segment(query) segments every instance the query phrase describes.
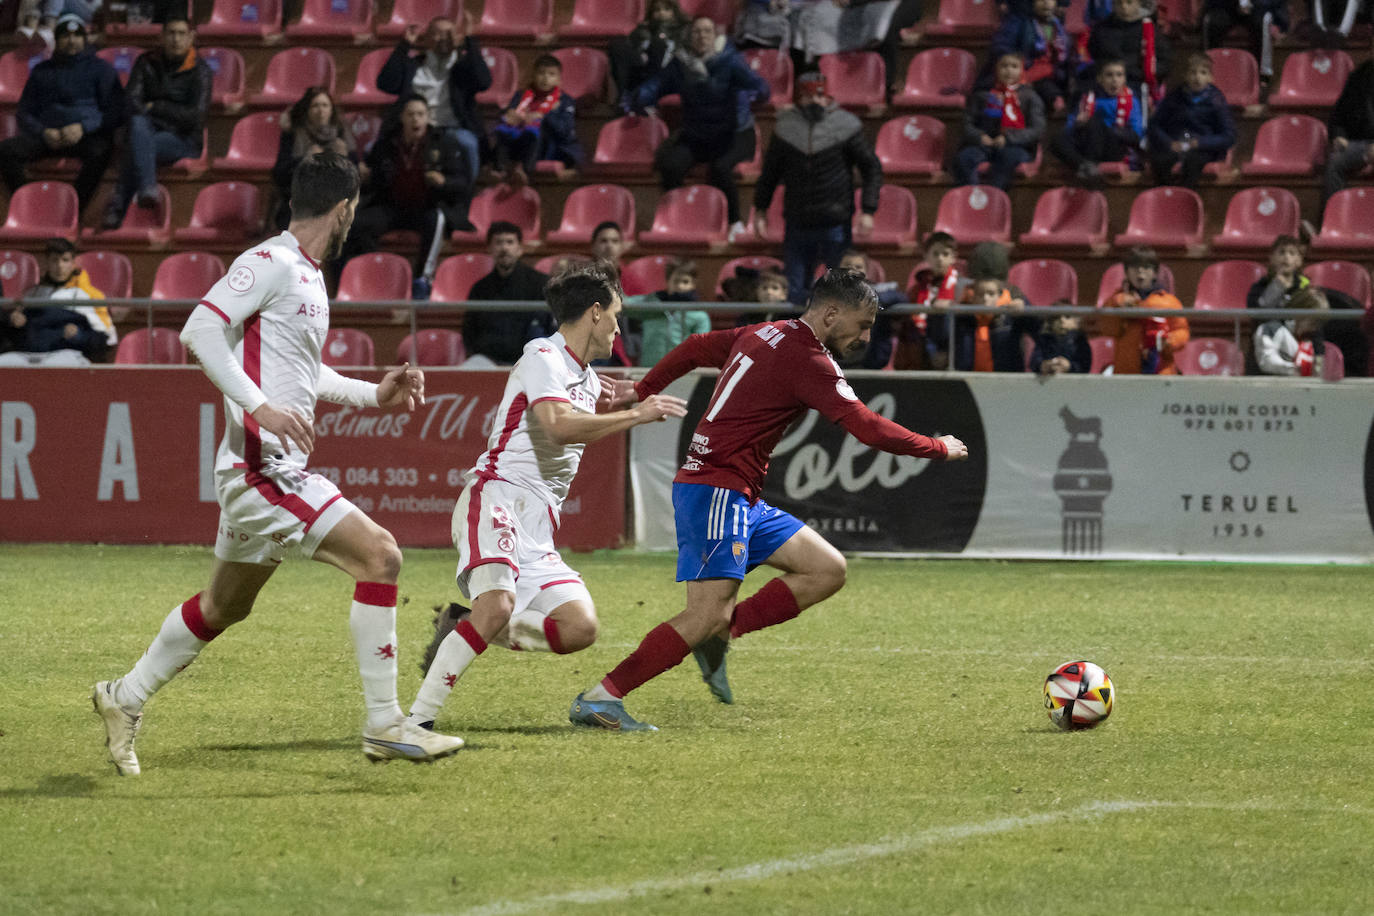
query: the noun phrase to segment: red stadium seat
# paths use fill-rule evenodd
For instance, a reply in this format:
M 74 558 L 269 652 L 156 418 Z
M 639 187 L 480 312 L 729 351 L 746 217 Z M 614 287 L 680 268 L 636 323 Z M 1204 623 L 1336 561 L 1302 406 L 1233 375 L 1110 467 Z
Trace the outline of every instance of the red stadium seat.
M 256 106 L 289 107 L 297 101 L 306 87 L 320 85 L 326 86 L 333 94 L 335 79 L 335 65 L 332 55 L 326 50 L 310 47 L 294 47 L 276 53 L 269 61 L 262 91 L 253 96 L 251 102 Z
M 574 0 L 570 22 L 558 29 L 559 38 L 566 39 L 589 37 L 604 38 L 627 35 L 645 17 L 645 0 Z
M 176 300 L 181 299 L 200 300 L 226 272 L 225 264 L 216 255 L 205 252 L 180 252 L 167 257 L 159 264 L 154 277 L 150 298 L 162 300 Z
M 345 126 L 353 137 L 355 145 L 361 155 L 365 155 L 370 151 L 380 132 L 382 117 L 375 113 L 351 112 L 343 116 Z
M 1301 217 L 1299 202 L 1291 191 L 1281 188 L 1260 187 L 1245 189 L 1235 194 L 1229 202 L 1222 232 L 1212 239 L 1213 247 L 1224 249 L 1256 249 L 1267 250 L 1277 235 L 1298 236 Z
M 710 18 L 717 24 L 718 28 L 728 29 L 733 26 L 738 12 L 737 5 L 737 0 L 682 0 L 679 5 L 683 12 L 691 19 L 705 16 Z
M 456 21 L 460 20 L 463 12 L 463 0 L 396 0 L 389 19 L 386 23 L 379 25 L 376 31 L 378 36 L 385 39 L 396 39 L 402 37 L 408 24 L 427 25 L 432 19 L 441 17 Z
M 519 66 L 515 53 L 505 48 L 483 44 L 481 50 L 482 55 L 491 73 L 492 83 L 488 89 L 476 95 L 478 103 L 503 108 L 507 106 L 519 85 Z
M 1238 376 L 1244 374 L 1244 358 L 1238 347 L 1229 338 L 1193 337 L 1175 355 L 1175 365 L 1181 375 Z
M 224 172 L 267 171 L 275 164 L 277 151 L 282 133 L 278 111 L 252 113 L 235 120 L 226 156 L 215 158 L 214 165 L 215 170 Z
M 286 27 L 286 35 L 293 40 L 307 40 L 317 38 L 362 37 L 371 38 L 374 11 L 372 0 L 304 0 L 299 21 Z
M 1009 243 L 1011 238 L 1011 204 L 1007 193 L 995 187 L 978 185 L 953 188 L 941 198 L 933 231 L 949 232 L 962 245 L 970 245 L 985 241 Z
M 1245 309 L 1247 305 L 1247 296 L 1252 284 L 1266 276 L 1266 269 L 1264 265 L 1254 261 L 1244 260 L 1224 260 L 1211 263 L 1204 269 L 1199 281 L 1193 304 L 1193 308 L 1211 310 Z
M 478 30 L 484 39 L 515 38 L 533 39 L 553 35 L 553 0 L 485 0 Z
M 202 37 L 236 36 L 265 38 L 280 32 L 282 13 L 280 0 L 214 0 L 210 21 L 198 27 L 198 34 Z
M 578 263 L 586 263 L 592 261 L 589 256 L 577 254 L 563 253 L 547 255 L 534 262 L 534 269 L 551 277 L 560 270 L 560 265 L 565 266 Z
M 659 199 L 651 228 L 640 236 L 642 243 L 665 245 L 706 245 L 725 241 L 728 228 L 727 203 L 724 193 L 710 185 L 690 185 L 665 192 Z
M 862 189 L 856 189 L 854 202 L 853 233 L 859 243 L 865 245 L 898 246 L 914 246 L 917 240 L 917 205 L 915 197 L 911 191 L 899 185 L 886 183 L 881 187 L 878 210 L 874 215 L 874 226 L 871 234 L 864 236 L 859 234 L 858 227 Z
M 882 164 L 884 175 L 899 176 L 930 176 L 940 173 L 944 166 L 946 130 L 943 121 L 927 115 L 911 115 L 890 120 L 880 125 L 874 150 Z
M 586 47 L 568 47 L 555 50 L 551 53 L 562 63 L 562 74 L 561 89 L 578 100 L 603 101 L 607 96 L 607 88 L 609 81 L 609 64 L 606 52 L 599 49 Z
M 413 275 L 409 260 L 398 254 L 387 252 L 374 252 L 352 257 L 343 267 L 335 300 L 343 302 L 360 302 L 410 299 Z
M 456 331 L 445 329 L 425 329 L 404 338 L 399 345 L 397 351 L 397 363 L 408 362 L 413 366 L 444 366 L 451 367 L 461 365 L 466 357 L 462 335 Z
M 386 105 L 394 101 L 395 97 L 376 88 L 377 76 L 392 52 L 392 48 L 381 48 L 366 53 L 359 62 L 352 90 L 341 97 L 340 104 L 348 107 Z
M 205 186 L 197 193 L 188 227 L 174 231 L 177 243 L 241 243 L 258 234 L 262 226 L 258 186 L 252 183 L 233 181 L 225 181 Z
M 1312 240 L 1311 247 L 1317 249 L 1357 248 L 1367 250 L 1374 249 L 1374 191 L 1366 187 L 1355 187 L 1339 191 L 1328 200 L 1325 207 L 1321 232 Z
M 1100 374 L 1114 365 L 1115 345 L 1115 338 L 1098 336 L 1090 337 L 1088 341 L 1092 354 L 1092 362 L 1090 370 L 1091 374 Z
M 656 117 L 645 117 L 630 115 L 606 122 L 600 130 L 593 158 L 594 164 L 610 171 L 628 175 L 649 174 L 652 170 L 654 152 L 668 135 L 668 129 L 665 123 Z
M 476 244 L 484 242 L 487 229 L 492 222 L 507 221 L 520 226 L 525 244 L 538 243 L 540 235 L 542 203 L 538 192 L 532 187 L 527 186 L 516 190 L 507 185 L 503 184 L 482 190 L 470 204 L 468 218 L 475 228 L 471 231 L 459 230 L 452 232 L 452 238 L 456 241 Z
M 736 269 L 741 267 L 758 271 L 769 269 L 781 272 L 783 266 L 782 261 L 774 257 L 762 256 L 747 256 L 732 259 L 723 264 L 718 273 L 714 290 L 715 299 L 722 300 L 726 297 L 723 288 L 723 281 L 735 276 Z
M 1214 83 L 1222 92 L 1232 107 L 1244 107 L 1257 104 L 1259 100 L 1259 78 L 1258 65 L 1253 55 L 1247 50 L 1235 48 L 1213 48 L 1206 52 L 1212 61 Z
M 361 330 L 350 328 L 332 328 L 328 331 L 322 350 L 322 363 L 332 367 L 375 367 L 374 344 L 370 336 Z
M 1078 278 L 1073 266 L 1061 260 L 1047 259 L 1023 260 L 1012 266 L 1007 280 L 1010 284 L 1019 287 L 1026 297 L 1028 304 L 1035 306 L 1050 306 L 1060 301 L 1078 304 Z
M 234 110 L 243 105 L 246 96 L 245 63 L 241 54 L 235 49 L 220 47 L 197 48 L 199 56 L 206 61 L 213 75 L 212 103 L 230 110 Z
M 826 80 L 828 94 L 840 105 L 846 107 L 883 107 L 886 102 L 886 74 L 883 59 L 878 53 L 869 50 L 822 55 L 819 59 L 819 68 Z
M 969 51 L 957 48 L 941 47 L 918 52 L 910 61 L 903 90 L 892 98 L 892 105 L 899 108 L 963 108 L 975 82 L 978 66 L 975 56 Z
M 622 287 L 627 295 L 643 295 L 665 289 L 667 281 L 666 276 L 667 265 L 673 258 L 668 255 L 654 255 L 634 259 L 623 266 L 621 274 Z
M 48 57 L 48 53 L 40 46 L 25 46 L 8 51 L 0 56 L 0 104 L 13 106 L 17 104 L 32 67 Z
M 167 328 L 136 328 L 123 335 L 118 344 L 114 361 L 118 365 L 143 365 L 147 364 L 178 365 L 187 363 L 187 354 L 177 331 Z
M 27 252 L 14 250 L 0 250 L 0 290 L 5 298 L 19 298 L 26 291 L 37 284 L 41 278 L 41 269 L 36 258 Z
M 75 241 L 78 235 L 79 219 L 76 191 L 71 185 L 54 181 L 39 181 L 26 184 L 17 189 L 10 198 L 5 222 L 0 228 L 0 240 L 40 240 L 52 237 L 61 237 Z
M 142 48 L 131 46 L 112 46 L 101 48 L 97 53 L 97 57 L 107 62 L 116 70 L 122 85 L 127 85 L 135 61 L 143 52 Z
M 1290 53 L 1285 61 L 1276 90 L 1269 96 L 1268 103 L 1272 108 L 1300 108 L 1307 109 L 1334 105 L 1353 67 L 1353 61 L 1346 52 L 1339 50 L 1316 50 Z
M 108 298 L 128 298 L 132 296 L 132 265 L 127 255 L 114 251 L 97 250 L 84 252 L 77 256 L 77 266 L 86 271 L 93 286 L 102 292 Z M 1 274 L 4 267 L 0 267 Z
M 157 189 L 157 205 L 152 208 L 144 208 L 134 200 L 130 201 L 122 224 L 118 229 L 110 230 L 84 229 L 82 234 L 86 239 L 97 238 L 101 243 L 120 242 L 140 243 L 157 247 L 164 245 L 172 239 L 172 207 L 170 195 L 165 186 L 158 184 Z
M 775 108 L 793 101 L 794 68 L 789 54 L 775 49 L 749 49 L 742 52 L 751 69 L 770 85 L 770 99 L 768 104 Z
M 1250 161 L 1241 166 L 1242 174 L 1248 176 L 1268 175 L 1307 176 L 1319 170 L 1326 160 L 1327 132 L 1324 122 L 1308 115 L 1290 114 L 1271 118 L 1260 125 Z
M 601 222 L 611 220 L 619 224 L 626 242 L 635 238 L 636 211 L 634 196 L 626 187 L 610 184 L 600 184 L 580 187 L 570 193 L 564 205 L 560 227 L 546 235 L 549 243 L 582 245 L 590 242 L 592 230 Z
M 935 36 L 952 35 L 990 35 L 997 25 L 998 15 L 995 0 L 940 0 L 936 22 L 926 27 L 925 31 L 927 35 Z
M 1142 245 L 1174 249 L 1200 244 L 1203 239 L 1204 215 L 1202 200 L 1196 192 L 1182 187 L 1158 187 L 1140 192 L 1133 201 L 1126 231 L 1116 237 L 1115 244 L 1119 247 Z
M 1110 265 L 1104 272 L 1099 285 L 1096 306 L 1101 308 L 1109 298 L 1116 293 L 1121 291 L 1124 283 L 1124 265 L 1119 261 Z M 1158 283 L 1168 291 L 1173 292 L 1175 288 L 1173 273 L 1167 265 L 1161 264 L 1157 279 Z
M 489 255 L 481 253 L 467 253 L 448 257 L 439 263 L 433 282 L 431 301 L 448 302 L 461 302 L 467 300 L 471 288 L 474 283 L 492 271 L 494 263 Z
M 1328 289 L 1336 290 L 1347 294 L 1366 309 L 1370 308 L 1374 300 L 1371 289 L 1371 280 L 1369 271 L 1364 266 L 1348 261 L 1330 260 L 1310 264 L 1304 268 L 1304 273 L 1314 285 Z
M 1341 381 L 1345 376 L 1345 366 L 1344 355 L 1338 346 L 1329 341 L 1324 341 L 1324 359 L 1322 373 L 1322 381 L 1331 382 Z
M 1046 190 L 1037 200 L 1030 229 L 1019 238 L 1020 245 L 1030 248 L 1090 247 L 1106 245 L 1108 233 L 1108 204 L 1105 194 L 1099 191 L 1068 187 Z

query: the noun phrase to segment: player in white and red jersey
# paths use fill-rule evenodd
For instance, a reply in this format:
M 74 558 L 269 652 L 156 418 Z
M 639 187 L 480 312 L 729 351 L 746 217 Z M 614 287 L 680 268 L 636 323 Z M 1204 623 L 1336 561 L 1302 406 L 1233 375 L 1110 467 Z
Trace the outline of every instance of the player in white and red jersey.
M 314 442 L 313 425 L 316 398 L 361 407 L 410 407 L 424 400 L 423 374 L 407 365 L 388 372 L 380 384 L 345 378 L 320 362 L 328 327 L 329 308 L 320 261 L 337 255 L 354 217 L 359 185 L 357 169 L 337 153 L 307 157 L 292 177 L 292 220 L 287 231 L 243 253 L 194 310 L 180 336 L 225 397 L 227 428 L 216 459 L 215 482 L 221 513 L 209 586 L 171 611 L 149 649 L 126 676 L 96 684 L 91 700 L 105 724 L 110 757 L 121 774 L 137 775 L 141 770 L 133 747 L 145 703 L 227 627 L 245 618 L 288 547 L 344 570 L 357 581 L 349 621 L 362 679 L 367 718 L 362 747 L 369 759 L 430 760 L 456 752 L 463 740 L 414 728 L 406 722 L 396 697 L 395 607 L 401 555 L 393 537 L 345 499 L 331 481 L 304 470 Z
M 781 623 L 838 591 L 846 579 L 845 558 L 812 529 L 760 498 L 771 454 L 787 428 L 806 411 L 813 408 L 873 449 L 940 460 L 967 457 L 965 445 L 952 435 L 933 439 L 912 432 L 866 408 L 851 389 L 834 357 L 865 349 L 878 309 L 877 296 L 858 271 L 832 270 L 818 280 L 801 317 L 692 336 L 673 350 L 629 391 L 616 392 L 630 399 L 651 396 L 680 376 L 700 366 L 723 369 L 672 488 L 679 553 L 676 579 L 687 582 L 687 610 L 649 632 L 637 649 L 597 685 L 575 698 L 569 715 L 573 724 L 621 730 L 654 730 L 625 713 L 623 696 L 682 661 L 694 649 L 713 693 L 725 703 L 733 701 L 723 669 L 728 638 Z M 738 588 L 748 570 L 764 563 L 784 571 L 747 600 L 737 603 Z
M 455 506 L 452 531 L 459 558 L 456 583 L 472 604 L 471 615 L 461 619 L 442 637 L 410 713 L 411 724 L 430 726 L 455 683 L 491 641 L 517 649 L 572 653 L 593 644 L 599 627 L 592 599 L 579 575 L 566 564 L 553 544 L 561 507 L 577 471 L 585 444 L 647 422 L 685 415 L 685 401 L 654 393 L 632 408 L 597 415 L 602 382 L 588 363 L 611 356 L 623 300 L 615 268 L 604 261 L 570 268 L 551 279 L 545 295 L 560 329 L 553 336 L 529 341 L 510 374 L 487 448 L 465 477 L 466 485 Z

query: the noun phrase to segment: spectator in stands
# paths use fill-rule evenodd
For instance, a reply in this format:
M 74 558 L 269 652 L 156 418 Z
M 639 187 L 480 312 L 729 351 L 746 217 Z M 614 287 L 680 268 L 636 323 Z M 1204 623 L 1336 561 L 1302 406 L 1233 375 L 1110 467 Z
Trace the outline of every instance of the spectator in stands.
M 12 349 L 32 353 L 46 353 L 73 349 L 94 362 L 103 359 L 109 348 L 117 344 L 117 332 L 108 308 L 102 306 L 73 305 L 69 307 L 42 306 L 16 307 L 9 310 L 5 320 L 2 349 Z M 76 246 L 66 239 L 53 238 L 46 241 L 42 265 L 43 272 L 38 284 L 24 292 L 25 299 L 74 302 L 105 299 L 104 294 L 93 286 L 87 273 L 76 264 Z
M 922 265 L 918 268 L 911 287 L 907 292 L 910 303 L 944 309 L 957 303 L 961 287 L 961 274 L 955 265 L 957 257 L 957 241 L 949 233 L 938 231 L 929 234 L 925 239 Z M 943 369 L 948 366 L 948 353 L 936 348 L 929 335 L 930 324 L 946 320 L 940 313 L 910 315 L 896 320 L 893 368 L 900 370 Z
M 971 92 L 965 112 L 963 145 L 957 156 L 954 168 L 956 182 L 960 185 L 989 184 L 1004 190 L 1010 189 L 1018 166 L 1033 160 L 1046 123 L 1045 108 L 1038 94 L 1022 81 L 1023 68 L 1019 53 L 1004 53 L 996 61 L 996 83 L 991 89 Z M 979 166 L 988 163 L 987 175 L 979 175 Z
M 277 158 L 270 175 L 277 192 L 276 226 L 284 231 L 290 220 L 290 190 L 295 169 L 303 159 L 320 152 L 334 152 L 358 162 L 358 154 L 352 136 L 344 124 L 342 114 L 326 86 L 314 86 L 307 89 L 302 96 L 280 119 L 281 133 Z M 366 166 L 360 166 L 362 177 L 366 180 Z
M 894 346 L 894 316 L 886 311 L 889 306 L 907 303 L 907 297 L 896 281 L 874 282 L 874 266 L 866 254 L 855 249 L 849 249 L 841 255 L 838 267 L 842 269 L 855 270 L 864 275 L 878 296 L 879 308 L 870 336 L 869 345 L 859 354 L 841 355 L 838 360 L 843 368 L 883 369 L 892 361 Z
M 1156 102 L 1162 98 L 1172 62 L 1172 48 L 1163 32 L 1143 10 L 1141 0 L 1114 0 L 1111 6 L 1111 16 L 1092 26 L 1088 47 L 1091 60 L 1117 59 L 1124 62 L 1128 84 L 1133 88 L 1144 86 L 1151 100 Z
M 793 28 L 791 0 L 745 0 L 734 24 L 734 40 L 737 48 L 762 49 L 790 49 Z
M 1144 131 L 1144 105 L 1139 95 L 1127 84 L 1124 65 L 1121 61 L 1111 59 L 1096 62 L 1096 85 L 1082 94 L 1069 114 L 1064 129 L 1051 141 L 1051 148 L 1062 161 L 1076 172 L 1077 179 L 1093 185 L 1100 179 L 1100 163 L 1127 161 L 1133 168 L 1138 166 L 1138 151 Z
M 468 186 L 475 187 L 481 160 L 482 121 L 476 100 L 477 94 L 491 87 L 492 76 L 472 30 L 471 12 L 464 11 L 461 23 L 443 16 L 434 18 L 424 30 L 417 24 L 408 25 L 402 38 L 377 76 L 377 89 L 401 97 L 417 92 L 430 105 L 430 122 L 442 131 L 454 133 L 466 157 L 469 171 Z
M 1330 146 L 1327 158 L 1323 188 L 1322 208 L 1331 196 L 1345 188 L 1348 177 L 1359 172 L 1374 163 L 1374 58 L 1370 58 L 1358 65 L 1348 76 L 1340 94 L 1328 117 L 1327 124 Z
M 542 54 L 534 61 L 532 85 L 516 92 L 503 112 L 493 132 L 494 162 L 499 179 L 518 187 L 526 186 L 538 160 L 555 160 L 568 169 L 576 169 L 581 163 L 583 153 L 576 131 L 576 111 L 574 98 L 561 90 L 562 65 L 558 58 L 550 54 Z
M 1087 339 L 1080 331 L 1080 321 L 1077 316 L 1058 315 L 1043 322 L 1040 331 L 1035 337 L 1035 345 L 1029 358 L 1028 367 L 1031 372 L 1046 375 L 1090 372 L 1092 364 L 1092 351 Z M 1074 306 L 1072 302 L 1061 300 L 1055 306 Z
M 19 134 L 0 143 L 0 176 L 12 192 L 26 182 L 26 164 L 37 159 L 67 157 L 80 158 L 81 166 L 74 184 L 82 211 L 90 203 L 112 155 L 114 130 L 122 123 L 125 112 L 124 92 L 115 69 L 87 47 L 86 27 L 78 17 L 65 14 L 55 26 L 56 49 L 52 57 L 37 64 L 30 73 L 15 111 Z
M 429 123 L 429 107 L 418 93 L 404 98 L 399 123 L 390 126 L 365 159 L 369 177 L 364 191 L 366 202 L 359 207 L 347 240 L 341 264 L 356 255 L 375 250 L 382 235 L 394 229 L 407 229 L 421 233 L 421 245 L 414 272 L 414 297 L 427 300 L 440 249 L 448 230 L 473 228 L 467 217 L 471 194 L 467 161 L 454 133 L 438 130 Z
M 1005 54 L 1018 54 L 1024 61 L 1023 81 L 1031 85 L 1041 99 L 1048 113 L 1068 101 L 1078 66 L 1077 57 L 1073 41 L 1060 17 L 1057 0 L 1034 0 L 1029 14 L 1013 14 L 1005 18 L 990 40 L 990 61 L 995 62 Z
M 1113 374 L 1177 374 L 1174 362 L 1174 354 L 1187 343 L 1189 336 L 1188 321 L 1182 317 L 1152 317 L 1136 318 L 1116 317 L 1119 313 L 1097 319 L 1097 333 L 1115 339 Z M 1109 309 L 1175 309 L 1182 308 L 1180 301 L 1158 283 L 1159 259 L 1153 249 L 1139 246 L 1131 249 L 1123 261 L 1124 277 L 1122 290 L 1110 297 L 1103 306 Z
M 675 0 L 649 0 L 645 19 L 626 36 L 611 38 L 608 53 L 611 76 L 615 84 L 620 104 L 624 105 L 630 95 L 644 83 L 658 76 L 679 49 L 685 46 L 690 22 Z
M 745 60 L 717 33 L 714 21 L 706 15 L 692 21 L 688 47 L 678 49 L 664 69 L 631 92 L 623 104 L 627 110 L 641 113 L 665 95 L 678 94 L 682 103 L 682 128 L 660 145 L 654 156 L 664 190 L 680 187 L 693 164 L 707 163 L 709 182 L 722 191 L 727 200 L 731 242 L 744 233 L 733 167 L 754 157 L 756 141 L 751 107 L 753 100 L 766 101 L 770 93 L 769 84 L 752 71 Z
M 1212 64 L 1207 54 L 1197 53 L 1189 58 L 1185 83 L 1167 94 L 1149 121 L 1149 154 L 1156 183 L 1163 185 L 1175 183 L 1172 171 L 1175 165 L 1182 166 L 1176 183 L 1189 188 L 1196 188 L 1206 163 L 1222 160 L 1236 141 L 1236 130 L 1226 98 L 1212 82 Z
M 1271 246 L 1267 275 L 1253 284 L 1248 293 L 1246 302 L 1248 308 L 1286 308 L 1290 299 L 1298 293 L 1311 287 L 1311 282 L 1303 273 L 1304 252 L 1300 240 L 1290 235 L 1278 235 Z
M 1356 18 L 1364 4 L 1364 0 L 1336 0 L 1331 4 L 1340 14 L 1339 23 L 1333 27 L 1328 24 L 1328 0 L 1310 0 L 1310 4 L 1314 28 L 1316 32 L 1315 39 L 1319 45 L 1333 48 L 1340 47 L 1352 31 Z
M 594 258 L 606 261 L 614 265 L 619 269 L 622 256 L 626 246 L 622 228 L 618 223 L 612 220 L 608 220 L 600 223 L 594 228 L 591 237 L 591 251 Z
M 956 317 L 954 324 L 954 340 L 949 341 L 949 321 L 943 316 L 929 323 L 928 337 L 935 348 L 948 354 L 947 367 L 960 371 L 1022 372 L 1025 368 L 1021 337 L 1038 333 L 1038 322 L 1025 314 L 1027 302 L 1023 292 L 1008 283 L 1010 260 L 1007 248 L 995 242 L 983 242 L 975 247 L 969 258 L 967 268 L 968 279 L 957 294 L 958 301 L 968 304 L 1002 308 L 1004 313 Z
M 712 321 L 708 312 L 700 310 L 673 310 L 646 314 L 642 321 L 642 344 L 639 361 L 640 366 L 653 366 L 678 344 L 693 334 L 710 332 Z M 698 300 L 697 287 L 697 267 L 694 261 L 686 259 L 674 259 L 667 264 L 665 289 L 638 297 L 631 297 L 636 302 L 694 302 Z
M 547 336 L 555 331 L 555 322 L 546 307 L 531 311 L 484 311 L 470 309 L 465 313 L 462 331 L 469 362 L 475 357 L 485 358 L 495 365 L 512 365 L 521 357 L 525 343 L 534 338 Z M 473 284 L 468 297 L 470 301 L 533 301 L 542 303 L 548 276 L 523 263 L 523 234 L 519 226 L 505 221 L 494 221 L 487 231 L 488 251 L 494 262 L 493 270 Z
M 203 151 L 204 129 L 211 99 L 213 75 L 207 63 L 198 57 L 194 43 L 195 33 L 188 19 L 171 17 L 162 25 L 161 49 L 142 53 L 134 64 L 126 90 L 130 111 L 127 138 L 118 182 L 102 221 L 106 230 L 120 227 L 130 201 L 136 198 L 139 206 L 154 208 L 158 202 L 156 169 L 181 159 L 198 157 Z
M 1295 319 L 1273 319 L 1262 323 L 1255 329 L 1253 341 L 1255 356 L 1259 371 L 1263 374 L 1322 378 L 1325 355 L 1324 324 L 1316 318 Z M 1306 286 L 1287 299 L 1284 307 L 1325 312 L 1329 307 L 1327 299 L 1317 287 Z
M 1274 32 L 1287 33 L 1290 28 L 1287 0 L 1205 0 L 1202 23 L 1204 50 L 1225 45 L 1226 37 L 1235 25 L 1244 27 L 1250 38 L 1250 49 L 1258 63 L 1261 88 L 1266 90 L 1273 78 L 1273 60 Z

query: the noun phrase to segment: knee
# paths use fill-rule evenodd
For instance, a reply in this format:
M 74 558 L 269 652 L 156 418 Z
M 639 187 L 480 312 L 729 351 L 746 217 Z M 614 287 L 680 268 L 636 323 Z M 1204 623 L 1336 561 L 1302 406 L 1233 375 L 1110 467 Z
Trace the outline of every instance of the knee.
M 558 632 L 564 653 L 576 652 L 589 647 L 594 644 L 599 635 L 599 621 L 594 611 L 590 608 L 586 608 L 582 612 L 568 616 L 558 622 Z
M 833 551 L 818 571 L 828 595 L 838 592 L 845 584 L 847 579 L 847 559 L 837 551 Z
M 360 578 L 365 581 L 393 584 L 398 581 L 402 565 L 402 553 L 393 536 L 389 531 L 382 528 L 364 557 L 364 566 Z

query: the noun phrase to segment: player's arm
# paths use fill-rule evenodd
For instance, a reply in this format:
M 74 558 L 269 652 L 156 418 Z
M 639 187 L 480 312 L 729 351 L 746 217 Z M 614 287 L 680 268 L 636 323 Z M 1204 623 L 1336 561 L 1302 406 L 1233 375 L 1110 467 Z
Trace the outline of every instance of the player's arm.
M 678 397 L 656 394 L 647 396 L 643 401 L 628 409 L 599 414 L 588 414 L 577 411 L 566 401 L 549 399 L 539 401 L 533 405 L 535 420 L 557 444 L 590 443 L 644 423 L 685 416 L 687 403 Z
M 647 375 L 635 384 L 634 393 L 640 401 L 660 392 L 675 380 L 697 368 L 722 368 L 725 364 L 741 329 L 728 329 L 691 335 L 662 358 Z
M 403 405 L 413 411 L 418 404 L 424 404 L 424 379 L 422 371 L 417 368 L 411 368 L 408 363 L 389 370 L 379 384 L 343 376 L 326 365 L 321 365 L 317 383 L 317 396 L 322 400 L 351 406 L 388 408 Z
M 956 460 L 968 457 L 967 446 L 954 436 L 928 437 L 912 431 L 872 411 L 856 396 L 846 380 L 827 363 L 817 359 L 800 369 L 798 388 L 802 401 L 839 425 L 865 445 L 885 452 L 937 460 Z

